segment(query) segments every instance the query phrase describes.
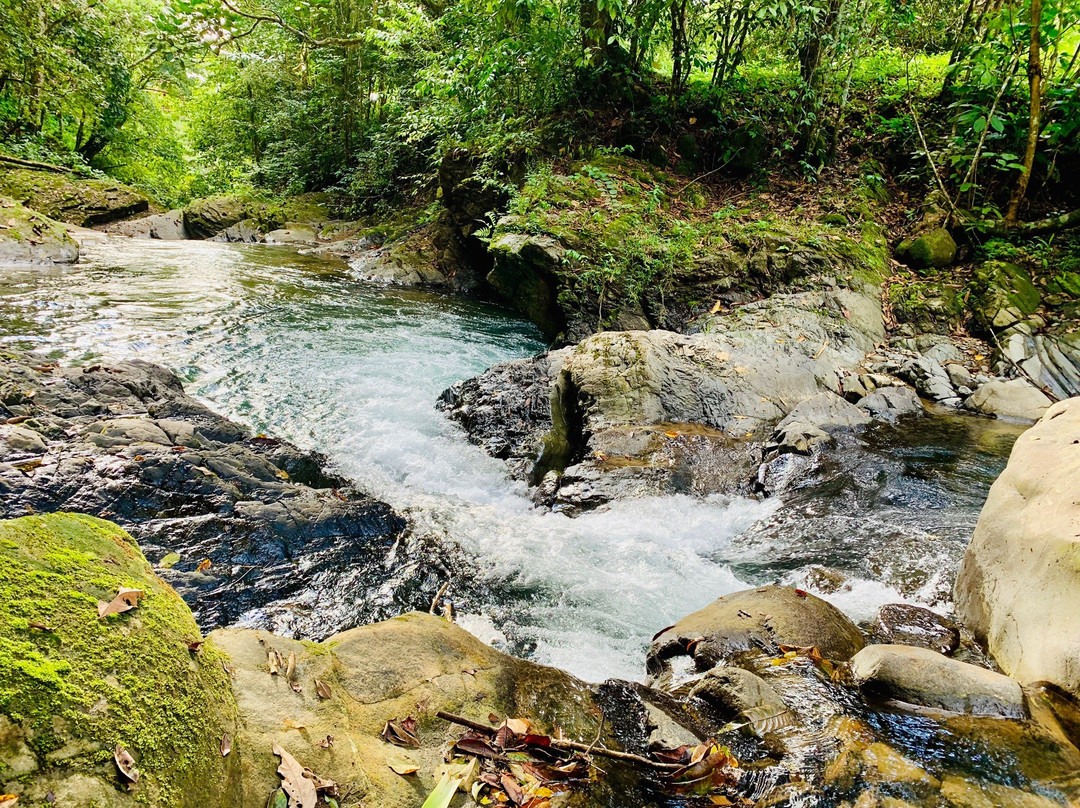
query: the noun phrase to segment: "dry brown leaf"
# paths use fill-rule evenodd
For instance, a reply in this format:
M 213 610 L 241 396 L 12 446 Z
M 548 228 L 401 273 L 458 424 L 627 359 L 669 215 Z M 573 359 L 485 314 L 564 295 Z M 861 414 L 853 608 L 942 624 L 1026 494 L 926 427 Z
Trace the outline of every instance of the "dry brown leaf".
M 317 696 L 322 699 L 330 699 L 332 694 L 331 689 L 325 682 L 315 678 L 314 683 Z
M 275 743 L 272 747 L 273 754 L 280 757 L 281 762 L 277 770 L 282 779 L 282 788 L 290 798 L 290 808 L 315 808 L 318 798 L 316 787 L 312 779 L 305 775 L 305 768 L 300 765 L 293 756 Z
M 408 747 L 420 747 L 420 742 L 416 732 L 416 720 L 410 717 L 398 720 L 393 719 L 387 721 L 381 736 L 386 741 L 397 746 Z
M 416 773 L 419 768 L 415 762 L 406 757 L 395 757 L 387 760 L 388 767 L 397 774 L 403 776 Z
M 283 723 L 284 723 L 286 727 L 297 730 L 301 730 L 306 729 L 306 725 L 295 720 L 290 718 L 286 718 Z
M 280 653 L 274 649 L 270 649 L 268 652 L 268 662 L 269 674 L 278 676 L 282 662 Z
M 187 644 L 188 650 L 192 652 L 197 653 L 200 649 L 204 641 L 202 640 L 198 640 L 196 641 L 188 641 Z
M 285 677 L 291 681 L 295 673 L 297 661 L 295 653 L 296 652 L 290 651 L 287 660 Z
M 220 750 L 222 757 L 227 757 L 231 751 L 231 741 L 227 733 L 223 733 L 220 744 Z
M 212 565 L 211 559 L 207 558 L 200 562 L 196 568 L 196 572 L 204 572 L 209 569 Z
M 18 802 L 20 796 L 12 794 L 2 794 L 0 797 L 0 808 L 10 808 Z
M 332 735 L 327 735 L 324 741 L 321 741 L 318 745 L 322 748 L 329 748 L 333 746 L 334 739 Z
M 140 777 L 140 772 L 136 767 L 136 763 L 133 757 L 122 746 L 116 745 L 114 752 L 114 761 L 123 779 L 127 782 L 129 790 L 133 790 Z
M 119 587 L 117 596 L 111 602 L 107 603 L 99 601 L 98 605 L 99 619 L 102 619 L 110 615 L 122 613 L 137 608 L 139 599 L 144 595 L 143 590 L 123 587 Z
M 299 682 L 295 681 L 291 681 L 290 686 L 293 691 L 297 693 L 302 693 L 302 686 Z

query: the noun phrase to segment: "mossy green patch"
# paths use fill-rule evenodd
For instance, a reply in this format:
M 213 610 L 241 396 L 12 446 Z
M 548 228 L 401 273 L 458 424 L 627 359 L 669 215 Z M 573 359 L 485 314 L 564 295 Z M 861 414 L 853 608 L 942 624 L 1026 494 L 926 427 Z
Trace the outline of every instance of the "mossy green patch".
M 156 805 L 215 805 L 234 779 L 217 746 L 235 716 L 235 705 L 222 653 L 204 644 L 196 654 L 187 645 L 201 636 L 188 607 L 168 585 L 156 578 L 133 539 L 115 525 L 86 515 L 50 514 L 0 522 L 0 713 L 21 727 L 37 761 L 36 771 L 20 775 L 23 781 L 57 773 L 57 769 L 96 771 L 113 780 L 112 751 L 118 743 L 133 754 L 143 775 L 135 798 Z M 98 619 L 98 601 L 111 601 L 120 586 L 142 589 L 145 593 L 136 610 Z M 10 779 L 0 764 L 0 783 Z

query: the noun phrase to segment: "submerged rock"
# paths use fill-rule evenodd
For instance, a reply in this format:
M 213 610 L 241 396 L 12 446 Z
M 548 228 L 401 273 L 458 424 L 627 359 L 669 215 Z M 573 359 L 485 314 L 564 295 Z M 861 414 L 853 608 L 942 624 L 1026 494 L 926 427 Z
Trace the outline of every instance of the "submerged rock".
M 1080 567 L 1077 563 L 1080 522 L 1080 401 L 1074 398 L 1052 405 L 1040 421 L 1017 440 L 1006 468 L 991 489 L 959 571 L 955 588 L 957 616 L 985 643 L 1002 670 L 1024 683 L 1048 681 L 1075 695 L 1080 695 L 1080 640 L 1076 617 L 1080 612 Z
M 202 626 L 227 625 L 245 615 L 253 622 L 289 631 L 328 632 L 375 616 L 362 601 L 330 614 L 307 608 L 306 600 L 342 586 L 357 586 L 366 575 L 373 584 L 386 578 L 385 559 L 406 525 L 389 507 L 353 490 L 346 481 L 324 471 L 324 458 L 276 439 L 254 435 L 186 395 L 178 378 L 163 368 L 140 361 L 83 367 L 57 367 L 38 357 L 9 354 L 0 359 L 0 418 L 18 421 L 19 433 L 9 433 L 0 445 L 0 515 L 10 517 L 32 512 L 75 510 L 113 519 L 133 533 L 153 560 L 178 552 L 183 559 L 162 573 L 192 603 Z M 35 433 L 36 443 L 21 431 Z
M 0 265 L 16 263 L 51 264 L 75 263 L 79 257 L 79 246 L 63 225 L 29 209 L 11 199 L 0 196 Z
M 921 646 L 945 654 L 955 651 L 959 645 L 960 637 L 958 627 L 947 619 L 924 607 L 907 604 L 896 603 L 881 606 L 872 632 L 878 641 L 888 644 Z
M 252 218 L 242 220 L 226 228 L 208 240 L 232 243 L 259 243 L 264 241 L 266 237 L 258 220 Z

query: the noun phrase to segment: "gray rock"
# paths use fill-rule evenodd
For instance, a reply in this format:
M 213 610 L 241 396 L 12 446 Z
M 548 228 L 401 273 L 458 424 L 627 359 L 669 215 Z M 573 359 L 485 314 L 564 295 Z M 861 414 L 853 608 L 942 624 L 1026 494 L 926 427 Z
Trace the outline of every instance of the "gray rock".
M 873 630 L 875 640 L 885 644 L 922 646 L 944 654 L 952 653 L 959 646 L 960 632 L 954 623 L 926 608 L 907 604 L 885 604 L 879 611 Z
M 265 237 L 265 243 L 272 245 L 315 245 L 317 241 L 317 234 L 314 226 L 298 223 L 288 223 L 282 228 L 270 231 Z
M 1021 719 L 1027 716 L 1023 693 L 1019 683 L 1002 674 L 952 659 L 927 648 L 904 645 L 870 645 L 858 652 L 851 660 L 852 675 L 863 690 L 872 694 L 926 707 L 979 716 L 992 716 Z
M 742 668 L 731 666 L 712 668 L 690 691 L 690 698 L 699 698 L 720 711 L 725 720 L 740 720 L 749 722 L 756 735 L 762 735 L 767 727 L 777 726 L 791 720 L 790 711 L 780 695 L 764 680 L 755 674 Z
M 77 262 L 80 252 L 78 243 L 72 238 L 64 225 L 27 208 L 11 199 L 0 196 L 0 264 L 63 264 Z
M 927 356 L 922 356 L 910 360 L 901 368 L 900 375 L 912 384 L 921 395 L 939 403 L 957 399 L 957 394 L 946 371 L 938 361 Z
M 964 403 L 965 408 L 984 414 L 999 417 L 1034 421 L 1041 417 L 1053 403 L 1048 396 L 1023 379 L 1013 379 L 1008 381 L 998 380 L 982 385 L 969 396 Z
M 107 231 L 114 234 L 135 238 L 140 238 L 166 240 L 183 240 L 188 238 L 183 218 L 183 212 L 178 209 L 163 213 L 146 216 L 121 222 L 108 227 Z
M 972 389 L 977 385 L 970 372 L 962 365 L 957 362 L 950 362 L 944 366 L 949 379 L 959 393 L 961 388 L 967 388 Z
M 768 586 L 723 596 L 705 608 L 682 619 L 654 639 L 649 652 L 649 671 L 657 674 L 672 657 L 687 654 L 692 656 L 699 670 L 707 670 L 721 663 L 728 663 L 748 653 L 778 653 L 781 644 L 803 647 L 816 647 L 825 658 L 844 662 L 865 646 L 863 636 L 850 620 L 832 605 L 815 596 L 790 587 Z
M 245 219 L 226 228 L 211 238 L 210 241 L 233 243 L 259 243 L 265 240 L 259 222 L 254 219 Z
M 899 386 L 879 387 L 875 392 L 859 401 L 857 406 L 865 411 L 873 418 L 893 422 L 904 416 L 921 416 L 925 414 L 925 410 L 915 391 L 911 388 Z

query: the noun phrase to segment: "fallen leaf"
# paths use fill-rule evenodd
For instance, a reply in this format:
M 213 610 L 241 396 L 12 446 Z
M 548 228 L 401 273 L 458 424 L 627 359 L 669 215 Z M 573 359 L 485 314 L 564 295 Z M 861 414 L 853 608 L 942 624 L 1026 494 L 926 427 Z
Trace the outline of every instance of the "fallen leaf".
M 457 791 L 462 778 L 450 778 L 448 774 L 444 774 L 436 786 L 423 803 L 422 808 L 447 808 Z
M 290 718 L 286 718 L 283 722 L 285 726 L 291 729 L 300 730 L 306 729 L 306 725 L 295 720 Z
M 302 685 L 296 681 L 290 682 L 290 686 L 293 691 L 297 693 L 302 693 Z
M 111 602 L 107 603 L 99 601 L 98 605 L 99 619 L 102 619 L 110 615 L 122 613 L 136 608 L 139 600 L 144 594 L 143 590 L 123 587 L 119 587 L 117 596 Z
M 127 781 L 129 790 L 133 790 L 140 777 L 140 772 L 136 767 L 136 763 L 133 757 L 121 746 L 117 745 L 114 751 L 114 761 L 123 779 Z
M 272 752 L 282 760 L 276 772 L 282 777 L 282 788 L 290 798 L 290 808 L 315 808 L 318 798 L 315 784 L 309 777 L 305 776 L 305 768 L 301 766 L 291 754 L 277 744 L 273 744 Z
M 314 682 L 317 696 L 322 699 L 328 699 L 332 697 L 331 688 L 324 682 L 315 678 Z
M 274 793 L 272 797 L 272 801 L 269 808 L 289 808 L 288 804 L 289 800 L 288 796 L 284 790 L 279 788 Z
M 197 653 L 201 647 L 204 641 L 202 639 L 197 641 L 188 641 L 187 644 L 188 650 L 192 652 Z
M 397 774 L 403 776 L 416 773 L 419 769 L 418 765 L 410 759 L 403 757 L 394 757 L 387 760 L 388 767 Z
M 12 794 L 2 794 L 0 797 L 0 808 L 10 808 L 18 802 L 20 796 Z
M 38 622 L 29 622 L 27 627 L 41 631 L 48 631 L 50 632 L 55 630 L 45 624 Z
M 504 757 L 485 741 L 479 738 L 466 736 L 456 742 L 454 748 L 457 750 L 470 755 L 494 759 L 501 759 Z
M 223 733 L 220 744 L 220 750 L 222 757 L 227 757 L 231 751 L 231 741 L 227 733 Z
M 524 804 L 524 793 L 520 785 L 514 777 L 508 774 L 503 774 L 501 778 L 501 783 L 504 790 L 511 801 L 518 805 Z
M 207 558 L 200 562 L 196 568 L 196 572 L 204 572 L 209 569 L 212 565 L 211 559 Z
M 274 649 L 270 649 L 268 652 L 268 667 L 271 675 L 278 675 L 282 661 L 280 653 Z
M 405 747 L 420 747 L 420 741 L 416 734 L 416 720 L 409 717 L 401 720 L 388 720 L 381 735 L 384 740 L 395 745 Z
M 528 734 L 532 724 L 527 719 L 510 719 L 508 718 L 505 723 L 508 728 L 516 735 L 522 736 Z
M 286 671 L 285 675 L 288 680 L 292 680 L 295 673 L 297 661 L 295 653 L 296 652 L 290 651 L 287 660 Z
M 326 749 L 332 747 L 334 740 L 332 735 L 327 735 L 324 741 L 321 741 L 318 745 L 322 748 Z

